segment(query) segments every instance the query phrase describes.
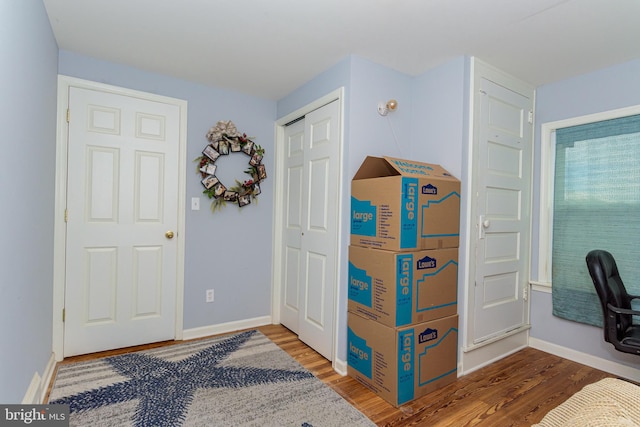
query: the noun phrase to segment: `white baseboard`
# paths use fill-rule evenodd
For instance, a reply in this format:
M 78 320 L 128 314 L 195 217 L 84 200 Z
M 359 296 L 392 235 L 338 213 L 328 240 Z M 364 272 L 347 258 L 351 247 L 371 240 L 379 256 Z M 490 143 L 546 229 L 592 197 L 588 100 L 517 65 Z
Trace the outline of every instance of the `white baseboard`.
M 194 339 L 221 334 L 233 332 L 240 330 L 262 326 L 272 324 L 272 320 L 271 316 L 260 317 L 214 325 L 189 329 L 184 330 L 182 338 L 184 340 Z
M 48 363 L 44 371 L 42 378 L 42 383 L 40 395 L 40 403 L 45 403 L 44 401 L 49 385 L 53 379 L 55 372 L 56 365 L 57 363 L 55 358 L 55 354 L 52 353 Z
M 333 363 L 333 369 L 338 373 L 343 376 L 347 376 L 347 362 L 339 359 L 336 359 Z
M 530 347 L 589 366 L 635 382 L 640 382 L 640 369 L 635 368 L 605 359 L 568 348 L 542 340 L 530 337 L 529 342 Z
M 21 403 L 24 404 L 43 404 L 47 391 L 55 370 L 56 363 L 54 354 L 52 353 L 42 376 L 37 372 L 34 373 L 30 384 Z
M 24 404 L 39 404 L 40 402 L 36 401 L 40 393 L 41 387 L 41 379 L 40 375 L 36 372 L 33 377 L 25 395 L 21 403 Z
M 459 376 L 467 375 L 489 365 L 510 355 L 528 346 L 528 328 L 519 331 L 512 335 L 508 335 L 501 339 L 474 347 L 462 348 L 459 362 L 462 366 L 459 370 Z

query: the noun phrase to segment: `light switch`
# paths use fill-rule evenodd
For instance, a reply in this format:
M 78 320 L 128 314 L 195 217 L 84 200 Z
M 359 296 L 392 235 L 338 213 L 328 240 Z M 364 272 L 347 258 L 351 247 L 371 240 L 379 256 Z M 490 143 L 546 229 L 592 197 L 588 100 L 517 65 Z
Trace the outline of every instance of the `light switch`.
M 198 197 L 192 197 L 191 202 L 191 209 L 194 210 L 200 210 L 200 198 Z

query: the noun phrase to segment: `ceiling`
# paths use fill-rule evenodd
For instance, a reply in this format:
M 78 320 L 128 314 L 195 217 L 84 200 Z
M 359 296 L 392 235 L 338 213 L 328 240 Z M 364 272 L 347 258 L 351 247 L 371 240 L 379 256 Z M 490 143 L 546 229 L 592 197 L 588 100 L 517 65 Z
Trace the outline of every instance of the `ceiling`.
M 43 0 L 59 47 L 77 53 L 199 83 L 233 90 L 267 99 L 278 100 L 350 54 L 354 54 L 414 77 L 459 55 L 473 55 L 535 86 L 542 85 L 640 57 L 640 0 L 256 0 Z

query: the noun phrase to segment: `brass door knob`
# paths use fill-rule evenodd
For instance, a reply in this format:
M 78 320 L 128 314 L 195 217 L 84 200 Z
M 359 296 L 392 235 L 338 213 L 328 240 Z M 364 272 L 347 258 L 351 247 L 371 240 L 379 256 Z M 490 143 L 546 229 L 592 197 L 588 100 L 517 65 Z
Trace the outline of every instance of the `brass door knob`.
M 168 231 L 165 233 L 165 237 L 168 239 L 172 239 L 174 236 L 174 232 L 172 231 Z

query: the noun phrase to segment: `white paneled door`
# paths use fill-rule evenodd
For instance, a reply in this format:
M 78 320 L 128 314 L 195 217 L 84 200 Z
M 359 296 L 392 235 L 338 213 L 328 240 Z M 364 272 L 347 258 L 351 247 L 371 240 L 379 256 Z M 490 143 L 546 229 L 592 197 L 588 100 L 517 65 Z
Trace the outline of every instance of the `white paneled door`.
M 285 195 L 283 203 L 284 240 L 282 257 L 284 261 L 282 290 L 280 307 L 281 323 L 294 332 L 299 333 L 301 294 L 300 287 L 301 279 L 303 220 L 302 216 L 304 163 L 305 131 L 305 123 L 304 118 L 286 127 L 284 133 L 285 169 L 283 190 Z
M 283 280 L 280 307 L 281 323 L 298 334 L 299 338 L 329 360 L 333 360 L 335 294 L 337 286 L 338 208 L 339 188 L 339 160 L 340 152 L 339 135 L 340 129 L 338 101 L 334 101 L 307 114 L 304 119 L 286 127 L 285 134 L 283 223 L 284 241 L 282 251 L 283 266 L 282 276 Z
M 530 235 L 533 93 L 521 94 L 482 77 L 480 81 L 479 141 L 476 150 L 477 172 L 475 178 L 477 224 L 476 247 L 476 269 L 473 318 L 473 344 L 478 344 L 524 327 L 528 321 L 527 314 L 528 267 Z
M 180 115 L 179 106 L 85 88 L 69 87 L 69 124 L 68 147 L 66 268 L 64 342 L 64 357 L 170 339 L 175 338 L 177 265 L 178 188 Z

